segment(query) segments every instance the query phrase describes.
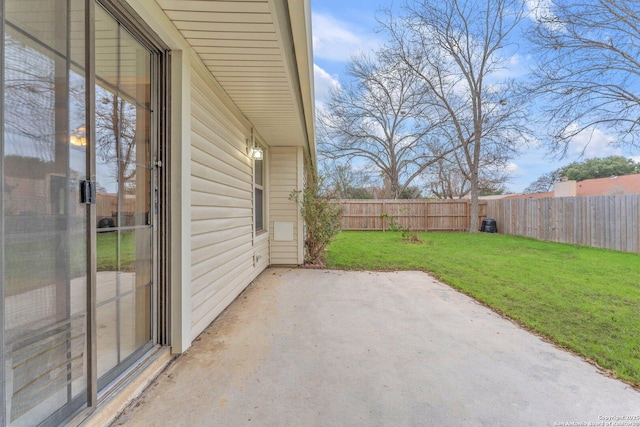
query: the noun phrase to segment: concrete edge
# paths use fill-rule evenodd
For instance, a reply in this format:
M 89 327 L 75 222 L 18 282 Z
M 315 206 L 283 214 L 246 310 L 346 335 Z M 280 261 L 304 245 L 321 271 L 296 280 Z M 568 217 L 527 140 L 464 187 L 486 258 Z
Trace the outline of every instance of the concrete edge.
M 149 356 L 140 363 L 123 374 L 100 400 L 97 408 L 89 408 L 82 412 L 70 421 L 66 426 L 75 427 L 101 427 L 111 425 L 123 411 L 145 391 L 170 364 L 175 358 L 169 347 L 160 347 L 151 350 Z

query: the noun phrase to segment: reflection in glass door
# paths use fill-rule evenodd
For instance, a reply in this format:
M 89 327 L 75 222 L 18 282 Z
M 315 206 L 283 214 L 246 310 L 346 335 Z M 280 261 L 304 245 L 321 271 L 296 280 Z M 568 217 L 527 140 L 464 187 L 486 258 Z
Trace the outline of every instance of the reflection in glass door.
M 0 0 L 0 19 L 4 20 L 4 37 L 0 44 L 1 72 L 0 195 L 0 425 L 59 425 L 83 408 L 97 403 L 97 390 L 102 390 L 154 345 L 154 328 L 154 229 L 156 205 L 153 162 L 158 132 L 152 122 L 152 104 L 158 100 L 159 84 L 152 90 L 162 55 L 147 33 L 137 39 L 97 2 L 86 0 Z M 94 185 L 96 200 L 83 200 L 79 189 Z M 85 46 L 91 31 L 95 36 L 95 45 Z M 133 22 L 115 8 L 112 12 L 127 22 Z M 154 50 L 147 49 L 139 40 L 148 40 Z M 95 16 L 95 22 L 86 22 L 86 16 Z M 87 91 L 87 81 L 96 84 Z M 109 8 L 119 3 L 108 0 Z
M 152 54 L 104 9 L 96 6 L 96 126 L 97 238 L 97 354 L 99 387 L 104 386 L 129 366 L 143 352 L 152 345 L 152 284 L 153 250 L 151 135 L 151 112 Z
M 87 272 L 87 209 L 79 200 L 79 184 L 86 176 L 85 100 L 86 96 L 84 69 L 84 1 L 4 0 L 3 111 L 4 116 L 0 152 L 2 243 L 1 295 L 2 313 L 2 403 L 0 410 L 0 424 L 15 425 L 58 424 L 87 402 L 87 308 L 86 304 Z

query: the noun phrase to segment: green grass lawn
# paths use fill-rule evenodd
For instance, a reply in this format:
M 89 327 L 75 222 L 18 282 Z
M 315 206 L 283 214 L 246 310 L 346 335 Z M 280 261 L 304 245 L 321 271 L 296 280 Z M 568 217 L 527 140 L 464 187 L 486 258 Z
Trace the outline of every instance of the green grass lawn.
M 424 243 L 411 243 L 403 240 L 399 232 L 341 232 L 328 248 L 325 257 L 326 267 L 336 269 L 394 270 L 421 270 L 429 272 L 444 282 L 466 293 L 525 326 L 578 353 L 635 385 L 640 385 L 640 255 L 566 244 L 554 243 L 507 235 L 433 232 L 417 234 Z
M 42 235 L 35 239 L 22 239 L 14 234 L 5 244 L 5 262 L 4 269 L 5 291 L 6 295 L 13 295 L 39 288 L 51 284 L 53 279 L 66 280 L 67 266 L 69 270 L 68 273 L 72 278 L 84 275 L 86 270 L 85 246 L 86 242 L 82 235 L 74 235 L 70 238 L 68 247 L 62 246 L 59 236 L 51 233 Z M 67 250 L 69 255 L 64 255 Z
M 120 265 L 118 265 L 118 254 L 117 247 L 118 233 L 113 232 L 109 233 L 97 233 L 97 271 L 134 271 L 135 267 L 135 232 L 125 232 L 120 234 Z
M 67 262 L 69 269 L 68 273 L 72 279 L 86 274 L 86 241 L 83 235 L 75 235 L 70 238 L 69 258 L 56 259 L 56 254 L 64 253 L 59 243 L 60 238 L 54 235 L 46 235 L 42 239 L 12 242 L 6 248 L 5 271 L 6 295 L 13 295 L 49 285 L 59 274 L 58 281 L 66 279 Z M 135 232 L 125 232 L 121 233 L 119 266 L 118 261 L 117 243 L 118 233 L 97 233 L 97 263 L 98 271 L 134 271 L 136 258 L 135 247 Z

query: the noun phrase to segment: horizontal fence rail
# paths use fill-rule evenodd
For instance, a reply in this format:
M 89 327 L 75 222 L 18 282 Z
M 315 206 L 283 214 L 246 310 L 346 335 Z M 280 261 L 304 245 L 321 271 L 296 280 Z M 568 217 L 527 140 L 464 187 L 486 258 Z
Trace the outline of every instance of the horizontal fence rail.
M 341 221 L 343 230 L 362 230 L 383 231 L 399 227 L 406 229 L 418 231 L 465 231 L 469 229 L 470 219 L 470 202 L 466 200 L 443 201 L 439 200 L 350 200 L 343 199 L 338 201 L 343 210 Z M 486 216 L 486 202 L 481 201 L 479 205 L 479 224 Z
M 487 201 L 487 216 L 496 220 L 499 233 L 524 236 L 542 240 L 606 248 L 622 251 L 640 253 L 640 195 L 618 195 L 528 199 L 507 199 Z

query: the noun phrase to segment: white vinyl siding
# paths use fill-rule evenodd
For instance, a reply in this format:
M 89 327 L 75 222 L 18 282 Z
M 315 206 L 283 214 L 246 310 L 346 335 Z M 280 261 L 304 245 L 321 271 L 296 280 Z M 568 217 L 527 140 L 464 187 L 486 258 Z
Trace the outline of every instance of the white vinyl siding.
M 301 189 L 301 182 L 302 154 L 300 149 L 293 147 L 271 147 L 269 151 L 269 184 L 267 190 L 269 194 L 269 215 L 271 240 L 271 265 L 296 265 L 301 263 L 299 240 L 302 232 L 298 210 L 295 202 L 288 200 L 292 191 Z M 293 223 L 293 241 L 273 241 L 273 222 L 280 222 Z
M 217 317 L 220 313 L 268 264 L 268 239 L 257 240 L 254 244 L 253 233 L 253 177 L 252 162 L 246 151 L 246 139 L 251 131 L 230 113 L 216 93 L 215 84 L 198 64 L 194 62 L 191 77 L 191 260 L 191 308 L 191 335 L 193 339 Z

